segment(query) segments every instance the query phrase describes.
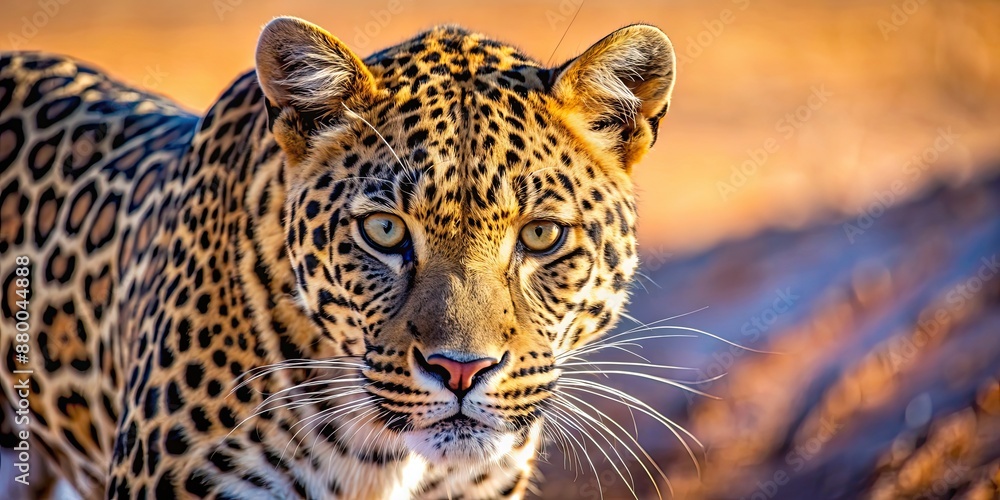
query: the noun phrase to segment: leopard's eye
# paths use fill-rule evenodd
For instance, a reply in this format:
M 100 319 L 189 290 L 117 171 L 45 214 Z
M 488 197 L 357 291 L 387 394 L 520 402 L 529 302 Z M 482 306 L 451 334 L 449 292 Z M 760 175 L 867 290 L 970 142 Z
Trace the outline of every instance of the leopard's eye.
M 395 215 L 386 213 L 375 213 L 365 217 L 361 225 L 363 234 L 368 242 L 373 246 L 382 251 L 391 252 L 398 250 L 407 240 L 408 234 L 405 224 L 401 218 Z
M 523 227 L 520 232 L 520 240 L 526 249 L 531 252 L 540 253 L 552 250 L 562 241 L 563 227 L 555 222 L 544 220 L 536 220 L 530 222 Z

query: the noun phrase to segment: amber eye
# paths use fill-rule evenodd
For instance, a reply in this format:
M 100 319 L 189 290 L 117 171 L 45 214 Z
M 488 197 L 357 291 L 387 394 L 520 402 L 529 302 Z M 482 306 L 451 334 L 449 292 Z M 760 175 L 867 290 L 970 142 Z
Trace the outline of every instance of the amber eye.
M 366 216 L 363 220 L 361 225 L 364 235 L 370 244 L 383 251 L 393 251 L 404 244 L 407 239 L 407 232 L 405 224 L 402 219 L 398 216 L 386 213 L 377 213 Z
M 530 222 L 523 227 L 520 232 L 520 240 L 527 250 L 534 252 L 546 252 L 552 250 L 561 242 L 563 230 L 563 227 L 555 222 L 543 220 L 536 220 Z

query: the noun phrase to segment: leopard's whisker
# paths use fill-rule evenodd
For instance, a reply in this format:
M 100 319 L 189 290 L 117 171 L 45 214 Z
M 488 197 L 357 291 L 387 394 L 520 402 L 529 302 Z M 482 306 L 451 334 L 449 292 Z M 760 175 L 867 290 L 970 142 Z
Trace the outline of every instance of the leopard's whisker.
M 626 436 L 664 480 L 672 496 L 673 490 L 669 479 L 666 474 L 659 466 L 656 462 L 641 445 L 636 437 L 631 436 L 619 423 L 605 413 L 589 403 L 577 397 L 567 393 L 561 393 L 556 395 L 565 404 L 571 404 L 573 408 L 580 410 L 580 414 L 591 420 L 598 421 L 594 416 L 583 411 L 575 404 L 566 400 L 565 398 L 571 398 L 594 411 L 600 419 L 602 429 L 612 435 L 631 454 L 644 470 L 656 489 L 658 497 L 663 498 L 655 479 L 643 460 L 639 458 L 631 446 L 604 424 L 603 421 L 606 420 L 610 422 Z
M 643 291 L 645 291 L 648 295 L 649 291 L 648 288 L 646 288 L 645 284 L 639 279 L 635 279 L 634 282 L 635 283 L 642 287 Z M 636 272 L 636 276 L 639 277 L 646 277 L 644 278 L 650 279 L 644 275 L 640 273 Z
M 679 338 L 696 338 L 696 335 L 684 334 L 663 334 L 659 335 L 653 335 L 617 340 L 613 342 L 605 342 L 599 341 L 575 350 L 564 352 L 555 357 L 562 358 L 568 355 L 574 355 L 579 356 L 589 354 L 608 348 L 615 346 L 620 346 L 624 345 L 642 348 L 642 344 L 636 344 L 637 341 L 656 339 Z
M 349 395 L 358 394 L 366 392 L 363 388 L 351 387 L 346 388 L 339 388 L 342 390 L 333 394 L 324 392 L 306 393 L 297 396 L 299 398 L 280 404 L 274 404 L 263 409 L 267 411 L 283 408 L 299 408 L 311 404 L 324 402 L 344 397 Z M 284 399 L 292 399 L 294 396 L 276 399 L 274 402 Z M 261 404 L 256 408 L 264 408 Z
M 263 411 L 275 410 L 282 408 L 296 408 L 319 402 L 327 401 L 338 397 L 338 394 L 319 396 L 309 393 L 293 395 L 295 397 L 282 398 L 276 399 L 272 401 L 268 401 L 266 405 L 262 404 L 257 407 Z M 363 389 L 351 388 L 346 388 L 339 395 L 358 392 L 363 392 Z M 285 402 L 278 404 L 282 400 L 286 400 Z
M 358 399 L 353 399 L 346 402 L 325 408 L 291 425 L 290 429 L 307 424 L 319 416 L 325 414 L 336 414 L 348 412 L 357 407 L 364 406 L 365 403 L 370 402 L 373 398 L 369 396 Z M 356 394 L 360 394 L 366 391 L 361 390 L 347 393 L 336 397 L 326 398 L 319 398 L 315 401 L 303 402 L 294 408 L 300 408 L 314 405 L 315 404 L 329 401 L 332 399 L 339 399 Z
M 350 435 L 342 439 L 346 442 L 350 442 L 351 438 L 366 424 L 374 420 L 381 411 L 381 409 L 374 405 L 374 399 L 371 399 L 372 406 L 364 411 L 359 413 L 345 422 L 338 424 L 339 429 L 348 429 L 345 432 L 355 429 Z
M 585 418 L 581 422 L 584 426 L 595 431 L 594 433 L 584 432 L 584 436 L 591 440 L 612 466 L 622 479 L 627 485 L 629 489 L 638 500 L 638 497 L 634 489 L 635 485 L 635 481 L 624 459 L 618 451 L 617 447 L 607 435 L 610 435 L 618 440 L 614 433 L 602 422 L 593 418 L 567 400 L 563 399 L 559 394 L 553 396 L 554 404 L 563 406 L 572 416 Z M 619 469 L 609 454 L 602 449 L 600 445 L 594 437 L 594 434 L 601 437 L 618 459 L 624 470 L 624 474 Z M 628 476 L 627 480 L 625 477 L 626 473 Z
M 640 372 L 625 371 L 619 370 L 580 370 L 571 372 L 573 375 L 588 374 L 594 374 L 623 375 L 642 378 L 662 383 L 668 385 L 715 400 L 719 400 L 721 398 L 693 388 L 681 382 Z
M 693 332 L 698 334 L 703 335 L 740 349 L 752 352 L 764 354 L 780 354 L 775 352 L 760 350 L 744 346 L 720 336 L 697 328 L 675 325 L 658 325 L 656 326 L 647 326 L 630 333 L 635 333 L 659 330 L 673 330 Z M 616 334 L 613 338 L 623 334 Z
M 316 427 L 308 424 L 312 423 L 321 422 L 326 418 L 331 418 L 337 415 L 347 413 L 362 408 L 374 398 L 368 397 L 348 402 L 322 410 L 293 424 L 290 429 L 300 426 L 303 426 L 291 436 L 288 442 L 283 449 L 280 457 L 283 458 L 288 448 L 300 433 Z M 293 452 L 294 456 L 302 442 L 298 442 Z
M 370 420 L 356 426 L 355 430 L 346 438 L 349 442 Z M 364 449 L 365 445 L 368 441 L 372 434 L 375 430 L 374 426 L 372 429 L 371 427 L 363 440 L 362 438 L 362 443 L 361 448 Z M 352 423 L 352 428 L 355 427 Z M 375 409 L 378 410 L 378 408 Z
M 404 175 L 417 174 L 415 169 L 407 163 L 402 160 L 395 150 L 384 137 L 371 123 L 359 114 L 350 109 L 345 103 L 343 106 L 347 111 L 360 120 L 372 130 L 382 142 L 390 151 L 403 171 Z M 380 179 L 379 182 L 384 182 L 386 179 Z M 415 193 L 410 192 L 409 195 L 413 196 Z
M 363 368 L 366 366 L 361 363 L 355 363 L 339 360 L 323 360 L 293 359 L 254 368 L 243 373 L 236 379 L 241 382 L 235 386 L 230 392 L 231 394 L 240 388 L 253 381 L 265 376 L 282 370 L 299 368 L 304 369 L 340 369 Z
M 297 390 L 303 390 L 311 387 L 322 386 L 346 383 L 361 382 L 365 382 L 366 378 L 346 376 L 329 379 L 310 379 L 268 394 L 268 399 L 275 397 L 285 397 L 284 394 Z M 321 391 L 312 391 L 315 392 L 323 392 Z
M 568 389 L 585 390 L 582 388 L 587 388 L 605 392 L 617 397 L 619 402 L 626 401 L 634 408 L 652 417 L 668 428 L 679 430 L 694 441 L 704 449 L 704 445 L 692 434 L 683 427 L 668 418 L 648 404 L 644 402 L 640 399 L 622 390 L 602 384 L 598 382 L 591 380 L 576 379 L 571 377 L 565 377 L 562 381 L 561 388 Z M 606 394 L 591 393 L 613 401 L 617 401 Z
M 583 464 L 580 458 L 579 452 L 568 439 L 566 435 L 567 430 L 564 425 L 557 421 L 552 422 L 556 429 L 558 438 L 562 444 L 564 454 L 568 451 L 572 451 L 576 466 L 574 470 L 576 478 L 583 469 Z
M 373 450 L 377 444 L 378 437 L 392 425 L 400 419 L 406 417 L 401 414 L 390 419 L 382 426 L 380 426 L 378 432 L 370 444 L 369 441 L 370 431 L 368 436 L 362 441 L 360 454 L 366 453 L 366 449 Z M 388 412 L 384 409 L 377 406 L 373 406 L 374 413 L 366 412 L 367 417 L 365 421 L 361 423 L 360 418 L 366 415 L 360 415 L 348 421 L 352 429 L 355 425 L 359 425 L 358 430 L 365 425 L 385 416 Z M 350 440 L 357 432 L 357 429 L 346 439 Z
M 348 366 L 340 367 L 330 367 L 308 366 L 302 365 L 304 366 L 290 366 L 275 368 L 255 374 L 249 377 L 243 376 L 240 377 L 245 379 L 236 384 L 230 391 L 230 394 L 243 387 L 261 378 L 280 371 L 288 369 L 308 368 L 309 369 L 342 369 L 346 370 L 351 369 L 358 369 L 359 367 Z
M 684 317 L 695 314 L 708 309 L 708 305 L 703 307 L 657 320 L 646 323 L 641 323 L 640 325 L 611 336 L 611 338 L 641 330 L 644 327 L 653 326 Z
M 378 449 L 378 442 L 387 428 L 386 426 L 373 426 L 369 433 L 362 442 L 358 453 L 363 456 L 367 454 L 371 451 L 374 451 Z M 366 424 L 372 423 L 377 416 L 369 420 Z M 374 435 L 371 434 L 374 430 Z
M 609 378 L 613 375 L 622 375 L 643 376 L 643 372 L 635 371 L 622 372 L 611 370 L 605 370 L 601 366 L 630 366 L 654 369 L 671 369 L 680 370 L 697 371 L 696 369 L 663 365 L 658 365 L 642 363 L 616 362 L 597 362 L 593 363 L 581 362 L 559 365 L 559 368 L 575 366 L 590 366 L 594 370 L 578 370 L 574 369 L 562 370 L 562 374 L 568 375 L 579 374 L 591 374 Z M 715 376 L 693 380 L 685 380 L 665 379 L 684 385 L 686 389 L 691 386 L 710 384 L 726 377 L 729 373 L 722 373 Z
M 546 411 L 546 414 L 551 417 L 555 421 L 561 421 L 566 427 L 567 431 L 565 434 L 577 447 L 580 451 L 582 455 L 587 461 L 591 470 L 594 474 L 598 486 L 598 490 L 603 500 L 603 488 L 601 487 L 600 476 L 590 456 L 586 451 L 586 447 L 584 446 L 570 429 L 574 429 L 581 434 L 585 434 L 585 432 L 567 418 L 566 411 L 552 404 Z
M 324 381 L 308 381 L 291 386 L 272 393 L 261 393 L 267 395 L 264 399 L 257 407 L 262 407 L 271 401 L 278 400 L 296 398 L 307 397 L 330 393 L 359 387 L 358 383 L 365 382 L 366 379 L 355 377 Z M 322 387 L 330 386 L 324 389 L 306 390 L 318 386 Z M 353 384 L 351 385 L 337 385 L 339 384 Z
M 542 427 L 541 455 L 540 459 L 544 459 L 548 464 L 547 457 L 544 448 L 547 442 L 551 441 L 555 443 L 556 447 L 560 449 L 564 458 L 563 463 L 563 467 L 570 468 L 574 471 L 574 481 L 579 477 L 579 473 L 583 467 L 576 449 L 571 446 L 564 434 L 565 431 L 560 423 L 554 420 L 547 420 Z M 572 451 L 573 457 L 569 456 Z
M 605 346 L 604 347 L 623 352 L 650 364 L 651 361 L 647 358 L 629 349 L 629 347 L 643 348 L 642 344 L 633 344 L 625 342 L 620 344 Z M 588 354 L 588 352 L 580 352 L 579 350 L 575 350 L 555 356 L 557 365 L 565 360 L 575 360 L 581 362 L 587 362 L 588 360 L 581 356 Z M 597 349 L 590 352 L 595 352 L 601 349 Z
M 377 405 L 376 398 L 373 398 L 371 402 L 372 404 L 371 408 L 359 413 L 345 421 L 338 424 L 338 430 L 348 425 L 352 426 L 363 419 L 370 421 L 378 417 L 382 411 Z M 329 425 L 334 417 L 330 416 L 322 422 L 323 426 Z M 321 437 L 322 431 L 313 436 L 313 445 L 315 446 L 316 441 Z M 328 463 L 328 467 L 332 467 L 332 461 Z M 314 427 L 320 427 L 318 424 Z
M 560 370 L 564 366 L 571 366 L 575 365 L 586 366 L 591 366 L 597 370 L 601 370 L 600 365 L 629 365 L 630 363 L 623 362 L 600 362 L 602 361 L 591 362 L 586 360 L 582 360 L 578 362 L 560 365 Z M 628 409 L 633 424 L 634 436 L 638 437 L 638 425 L 631 407 L 625 405 Z M 649 366 L 665 368 L 678 368 L 687 369 L 689 368 L 676 367 L 661 365 L 655 365 L 647 363 L 631 363 L 632 364 L 639 366 Z M 564 371 L 561 373 L 570 375 L 574 372 L 571 371 Z M 567 377 L 566 380 L 570 381 L 574 381 L 572 377 Z M 611 377 L 607 374 L 602 374 L 606 379 Z M 624 405 L 625 401 L 619 398 Z
M 364 454 L 369 450 L 373 451 L 379 448 L 378 447 L 379 439 L 384 437 L 386 440 L 389 437 L 387 432 L 389 428 L 394 422 L 403 417 L 401 416 L 395 416 L 383 426 L 378 426 L 377 431 L 374 436 L 371 436 L 371 431 L 362 442 L 361 449 L 361 453 Z M 377 416 L 372 419 L 377 418 Z
M 577 423 L 577 428 L 582 436 L 592 443 L 605 458 L 608 463 L 623 481 L 636 500 L 638 500 L 638 496 L 634 488 L 634 480 L 624 461 L 618 452 L 617 448 L 599 428 L 602 424 L 595 425 L 585 420 L 578 418 L 588 416 L 578 408 L 555 395 L 553 400 L 554 406 L 561 406 L 566 412 L 566 417 L 571 420 Z M 611 457 L 601 446 L 593 435 L 595 433 L 601 437 L 605 440 L 614 453 L 618 456 L 623 468 L 628 472 L 628 479 Z M 594 433 L 586 431 L 592 429 Z
M 662 287 L 654 280 L 648 275 L 645 273 L 641 271 L 636 271 L 636 276 L 644 278 L 650 282 L 652 284 L 658 288 L 662 289 Z
M 594 366 L 594 367 L 607 365 L 612 366 L 630 366 L 660 369 L 664 369 L 688 371 L 697 371 L 696 368 L 671 365 L 664 365 L 649 363 L 627 362 L 599 361 L 583 361 L 579 362 L 562 363 L 557 366 L 560 368 L 578 366 Z M 567 373 L 571 373 L 573 371 L 567 371 Z
M 233 433 L 237 430 L 245 423 L 253 419 L 266 412 L 272 411 L 276 409 L 283 407 L 279 406 L 274 408 L 266 408 L 258 411 L 254 411 L 251 415 L 243 419 L 234 426 L 226 435 L 226 439 L 230 438 Z M 297 406 L 291 409 L 296 409 L 302 406 Z
M 281 404 L 270 407 L 262 411 L 258 412 L 258 415 L 269 411 L 273 411 L 284 408 L 295 410 L 321 403 L 327 402 L 331 400 L 364 393 L 364 390 L 359 389 L 345 392 L 340 394 L 318 398 L 304 398 L 299 400 Z M 291 427 L 294 427 L 302 422 L 298 422 Z
M 378 406 L 373 406 L 361 412 L 345 421 L 337 423 L 337 428 L 336 432 L 340 429 L 349 424 L 351 425 L 363 419 L 370 421 L 378 417 L 379 411 Z M 314 430 L 319 427 L 320 431 L 314 434 L 312 446 L 315 447 L 317 441 L 319 440 L 323 433 L 322 429 L 331 424 L 334 420 L 335 416 L 331 415 L 312 426 Z M 328 461 L 328 473 L 332 472 L 333 460 Z M 331 454 L 337 452 L 332 450 Z
M 621 317 L 629 320 L 639 325 L 644 325 L 644 323 L 633 316 L 629 314 L 625 311 L 622 311 L 619 313 Z
M 348 355 L 322 359 L 297 358 L 293 359 L 286 359 L 275 363 L 259 366 L 247 371 L 244 375 L 253 373 L 259 371 L 274 368 L 282 369 L 287 367 L 284 365 L 294 365 L 290 367 L 296 367 L 304 365 L 308 365 L 312 367 L 323 367 L 334 364 L 349 364 L 355 366 L 364 366 L 362 362 L 355 362 L 345 361 L 345 359 L 356 358 L 360 356 Z
M 363 378 L 357 377 L 338 377 L 331 379 L 311 379 L 268 394 L 265 401 L 275 398 L 280 398 L 289 397 L 287 393 L 312 387 L 330 385 L 341 383 L 363 382 L 367 381 Z M 312 391 L 307 393 L 295 393 L 296 395 L 301 394 L 312 394 L 324 392 L 324 391 Z M 329 391 L 340 387 L 333 387 L 325 391 Z
M 680 442 L 691 458 L 700 477 L 700 464 L 691 448 L 681 433 L 693 440 L 704 452 L 705 448 L 703 443 L 687 429 L 671 420 L 644 402 L 623 391 L 591 381 L 574 380 L 570 379 L 561 387 L 566 390 L 578 390 L 613 401 L 621 402 L 626 406 L 641 412 L 651 417 L 669 430 Z M 618 399 L 613 398 L 598 391 L 611 394 Z

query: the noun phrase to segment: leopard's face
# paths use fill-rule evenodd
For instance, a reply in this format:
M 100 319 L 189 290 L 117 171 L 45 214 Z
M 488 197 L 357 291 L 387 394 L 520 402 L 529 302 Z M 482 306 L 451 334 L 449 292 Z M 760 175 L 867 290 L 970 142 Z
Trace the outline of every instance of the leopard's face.
M 458 30 L 440 29 L 361 61 L 339 42 L 315 26 L 285 18 L 266 27 L 258 51 L 258 75 L 273 108 L 275 137 L 286 153 L 284 235 L 301 307 L 317 323 L 330 355 L 348 354 L 360 357 L 363 391 L 353 391 L 357 410 L 379 420 L 412 451 L 436 461 L 495 460 L 523 442 L 542 417 L 558 408 L 559 363 L 612 327 L 627 298 L 628 284 L 636 268 L 635 209 L 629 170 L 654 140 L 656 123 L 666 109 L 672 84 L 672 52 L 666 38 L 655 28 L 639 26 L 622 29 L 562 68 L 545 69 L 504 46 Z

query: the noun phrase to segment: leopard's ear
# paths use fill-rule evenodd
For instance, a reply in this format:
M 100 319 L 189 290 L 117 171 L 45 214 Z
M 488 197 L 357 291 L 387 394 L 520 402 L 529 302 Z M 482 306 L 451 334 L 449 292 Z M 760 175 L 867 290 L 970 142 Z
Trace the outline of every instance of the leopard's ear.
M 370 101 L 375 94 L 376 80 L 360 58 L 345 45 L 322 28 L 297 18 L 279 17 L 267 24 L 261 33 L 256 52 L 256 69 L 258 80 L 268 101 L 268 111 L 273 134 L 292 162 L 300 161 L 306 155 L 310 135 L 319 128 L 334 123 L 341 118 L 347 109 L 353 109 Z
M 675 54 L 670 40 L 660 29 L 649 25 L 632 25 L 615 31 L 592 46 L 581 55 L 556 69 L 552 90 L 557 104 L 568 118 L 567 122 L 600 152 L 620 164 L 628 171 L 645 154 L 655 141 L 659 122 L 668 109 L 675 80 Z

